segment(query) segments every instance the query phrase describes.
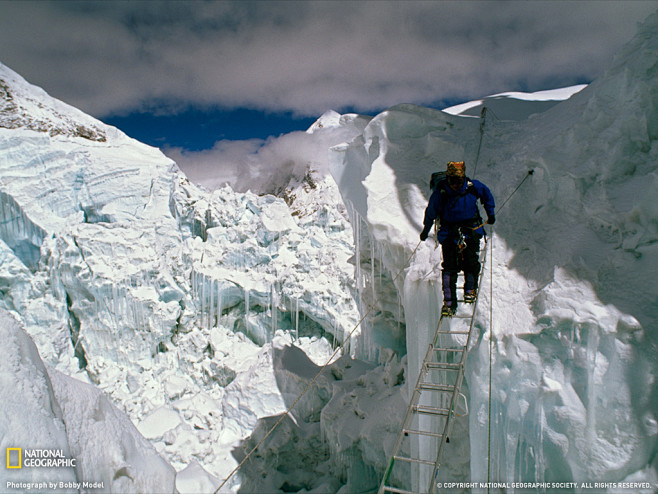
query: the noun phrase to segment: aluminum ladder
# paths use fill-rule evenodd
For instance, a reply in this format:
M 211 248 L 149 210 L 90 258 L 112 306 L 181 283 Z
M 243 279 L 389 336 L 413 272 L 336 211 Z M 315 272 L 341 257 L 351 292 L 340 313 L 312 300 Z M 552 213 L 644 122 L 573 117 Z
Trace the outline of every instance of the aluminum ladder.
M 473 304 L 463 304 L 454 316 L 441 316 L 433 339 L 429 345 L 398 437 L 378 491 L 379 494 L 389 493 L 406 494 L 435 493 L 442 456 L 449 440 L 452 425 L 461 396 L 464 402 L 466 415 L 468 411 L 465 396 L 460 392 L 463 381 L 464 369 L 480 292 Z M 478 277 L 481 282 L 486 260 L 486 244 L 486 240 L 480 255 L 481 269 Z M 463 303 L 463 288 L 458 288 L 458 299 L 460 291 L 462 296 L 459 302 Z

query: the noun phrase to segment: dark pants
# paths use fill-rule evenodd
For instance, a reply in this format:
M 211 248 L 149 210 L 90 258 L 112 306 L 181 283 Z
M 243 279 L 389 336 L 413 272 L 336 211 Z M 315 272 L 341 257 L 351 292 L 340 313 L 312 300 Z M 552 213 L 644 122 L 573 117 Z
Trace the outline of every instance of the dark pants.
M 457 242 L 457 238 L 452 236 L 448 237 L 442 245 L 442 255 L 443 259 L 442 266 L 442 283 L 444 303 L 453 307 L 457 307 L 457 302 L 456 287 L 458 272 L 463 270 L 465 279 L 464 290 L 477 290 L 477 286 L 480 269 L 479 255 L 480 247 L 480 236 L 471 234 L 466 239 L 465 247 L 460 253 Z

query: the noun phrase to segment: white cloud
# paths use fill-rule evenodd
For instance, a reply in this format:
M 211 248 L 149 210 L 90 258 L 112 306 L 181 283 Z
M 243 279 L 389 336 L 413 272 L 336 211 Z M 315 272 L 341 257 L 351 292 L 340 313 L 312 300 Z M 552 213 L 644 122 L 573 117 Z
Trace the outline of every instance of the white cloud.
M 164 152 L 177 163 L 183 172 L 195 183 L 212 190 L 228 183 L 237 191 L 249 190 L 259 194 L 276 192 L 287 185 L 292 177 L 301 178 L 309 168 L 325 176 L 329 171 L 329 147 L 348 141 L 356 136 L 358 125 L 346 125 L 338 127 L 328 127 L 317 129 L 312 133 L 297 131 L 264 140 L 256 139 L 237 141 L 222 140 L 217 142 L 212 149 L 201 151 L 188 151 L 178 148 L 165 149 Z
M 324 173 L 328 171 L 327 159 L 329 146 L 334 143 L 325 135 L 300 132 L 294 132 L 271 138 L 266 140 L 256 139 L 237 141 L 224 140 L 217 142 L 212 149 L 194 152 L 178 148 L 166 149 L 165 153 L 172 158 L 193 182 L 211 190 L 228 183 L 236 190 L 241 191 L 251 190 L 256 193 L 273 193 L 285 186 L 293 176 L 302 177 L 309 166 Z
M 55 96 L 97 116 L 131 110 L 157 99 L 184 104 L 213 105 L 292 111 L 303 116 L 318 115 L 330 107 L 339 110 L 350 107 L 365 112 L 404 102 L 427 104 L 446 99 L 479 97 L 493 92 L 517 89 L 542 89 L 574 83 L 576 78 L 594 78 L 600 74 L 618 48 L 634 34 L 635 24 L 657 8 L 655 2 L 248 2 L 0 2 L 0 60 Z

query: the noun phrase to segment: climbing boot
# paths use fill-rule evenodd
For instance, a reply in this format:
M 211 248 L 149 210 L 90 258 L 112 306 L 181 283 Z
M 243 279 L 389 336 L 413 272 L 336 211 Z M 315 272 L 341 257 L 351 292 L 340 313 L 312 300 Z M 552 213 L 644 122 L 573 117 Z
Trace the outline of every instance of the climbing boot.
M 444 317 L 452 317 L 456 312 L 456 308 L 457 307 L 446 304 L 444 304 L 441 311 L 441 316 Z
M 476 299 L 477 295 L 475 290 L 466 290 L 464 293 L 464 302 L 467 303 L 474 303 Z

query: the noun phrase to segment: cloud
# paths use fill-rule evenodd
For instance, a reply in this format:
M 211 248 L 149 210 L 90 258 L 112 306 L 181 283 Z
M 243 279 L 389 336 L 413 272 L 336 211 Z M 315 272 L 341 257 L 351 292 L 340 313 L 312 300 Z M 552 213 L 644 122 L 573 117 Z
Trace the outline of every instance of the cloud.
M 368 112 L 404 102 L 424 104 L 477 98 L 495 92 L 519 89 L 543 89 L 590 80 L 599 75 L 622 44 L 633 36 L 636 24 L 657 8 L 655 2 L 320 2 L 4 2 L 0 3 L 0 61 L 57 97 L 98 117 L 148 108 L 174 112 L 177 104 L 234 108 L 244 107 L 273 111 L 292 111 L 297 115 L 316 116 L 328 109 Z
M 257 194 L 274 193 L 287 186 L 292 177 L 301 178 L 309 168 L 325 176 L 329 171 L 329 148 L 340 143 L 352 140 L 359 132 L 359 125 L 348 125 L 338 127 L 328 127 L 317 129 L 312 133 L 297 131 L 266 139 L 255 139 L 234 141 L 228 140 L 218 141 L 212 149 L 200 151 L 189 151 L 179 148 L 169 148 L 164 150 L 165 154 L 175 161 L 192 182 L 211 190 L 217 189 L 226 184 L 230 184 L 233 189 L 242 192 L 249 190 Z
M 274 193 L 279 189 L 286 186 L 292 177 L 301 177 L 309 167 L 324 173 L 328 170 L 327 158 L 329 143 L 322 136 L 308 134 L 304 132 L 294 132 L 275 137 L 235 141 L 226 140 L 218 141 L 212 149 L 203 151 L 193 152 L 178 148 L 165 149 L 165 154 L 172 158 L 193 182 L 208 189 L 213 190 L 229 183 L 235 190 L 243 192 L 247 190 L 260 194 L 267 193 Z

